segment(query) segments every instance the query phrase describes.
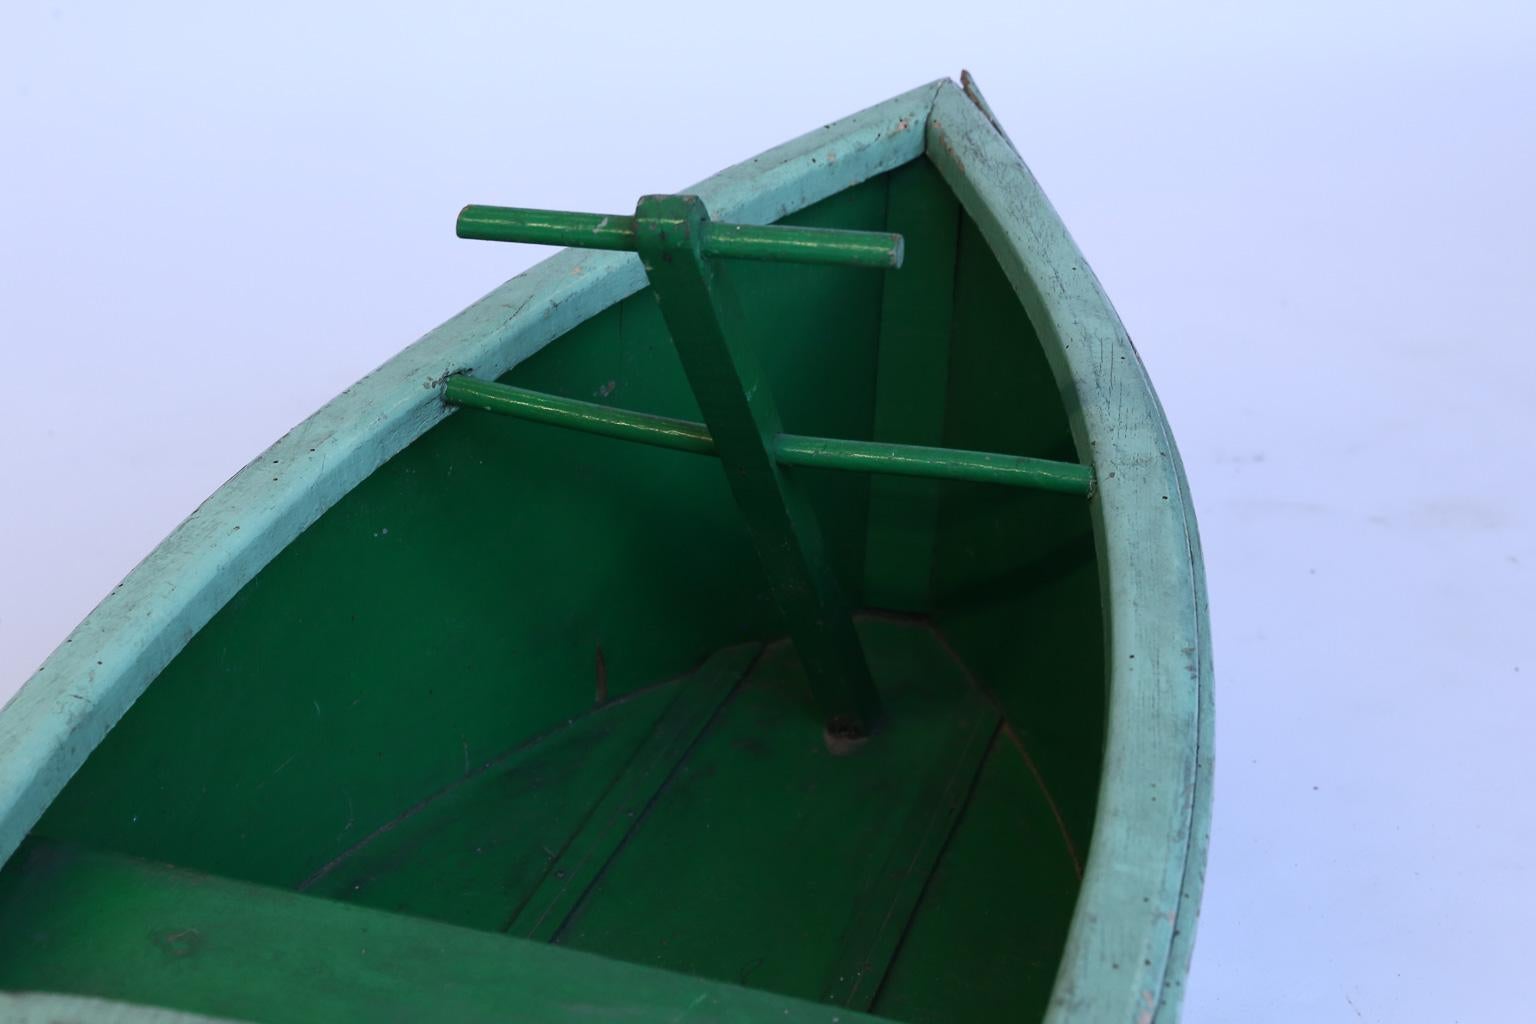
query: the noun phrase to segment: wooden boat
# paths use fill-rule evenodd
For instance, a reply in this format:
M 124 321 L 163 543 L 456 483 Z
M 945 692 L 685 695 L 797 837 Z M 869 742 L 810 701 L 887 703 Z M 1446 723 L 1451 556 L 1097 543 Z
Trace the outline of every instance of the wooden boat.
M 1168 1021 L 1176 1019 L 1201 888 L 1210 786 L 1210 664 L 1199 545 L 1181 464 L 1145 371 L 1094 277 L 975 87 L 932 83 L 765 153 L 677 196 L 644 198 L 631 218 L 468 207 L 459 227 L 469 237 L 578 244 L 501 286 L 344 393 L 224 485 L 102 602 L 0 716 L 0 1016 L 167 1021 L 169 1011 L 253 1020 Z

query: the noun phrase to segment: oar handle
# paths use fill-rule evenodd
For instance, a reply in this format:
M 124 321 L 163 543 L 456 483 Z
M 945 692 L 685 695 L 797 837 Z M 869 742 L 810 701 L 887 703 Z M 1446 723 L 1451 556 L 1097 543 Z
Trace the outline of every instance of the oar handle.
M 700 246 L 707 257 L 890 269 L 899 268 L 903 260 L 903 239 L 899 234 L 779 225 L 751 225 L 708 222 Z M 629 215 L 611 215 L 478 205 L 468 205 L 459 215 L 456 230 L 459 238 L 636 252 L 636 218 Z

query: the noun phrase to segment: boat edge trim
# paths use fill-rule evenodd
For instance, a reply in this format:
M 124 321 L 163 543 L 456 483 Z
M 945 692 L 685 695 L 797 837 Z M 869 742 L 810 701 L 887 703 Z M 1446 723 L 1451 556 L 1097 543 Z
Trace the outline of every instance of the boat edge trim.
M 1080 452 L 1092 461 L 1098 488 L 1091 504 L 1106 614 L 1106 737 L 1099 798 L 1083 883 L 1046 1018 L 1047 1024 L 1096 1019 L 1174 1024 L 1182 993 L 1164 998 L 1186 975 L 1205 864 L 1210 802 L 1211 664 L 1203 571 L 1192 505 L 1177 449 L 1144 367 L 1108 298 L 1041 188 L 1012 145 L 960 87 L 946 81 L 936 95 L 927 130 L 927 152 L 989 244 L 1025 306 L 1051 362 Z

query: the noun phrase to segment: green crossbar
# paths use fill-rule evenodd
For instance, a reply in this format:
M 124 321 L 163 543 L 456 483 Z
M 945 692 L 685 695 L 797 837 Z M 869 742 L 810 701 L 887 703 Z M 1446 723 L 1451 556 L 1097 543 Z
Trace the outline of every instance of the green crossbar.
M 1013 455 L 881 442 L 822 438 L 781 432 L 770 447 L 780 465 L 997 484 L 1086 496 L 1092 491 L 1092 470 L 1085 465 Z M 658 447 L 715 456 L 718 452 L 708 427 L 700 422 L 630 411 L 455 374 L 447 380 L 443 397 L 448 403 Z
M 707 222 L 700 225 L 700 250 L 705 257 L 894 269 L 902 266 L 903 242 L 900 235 L 874 232 L 775 225 L 767 226 Z M 461 211 L 457 223 L 457 236 L 468 239 L 553 245 L 632 252 L 637 251 L 637 217 L 624 215 L 609 215 L 472 205 Z
M 621 410 L 459 376 L 449 378 L 443 398 L 449 402 L 648 444 L 719 457 L 813 691 L 828 718 L 828 732 L 851 737 L 869 735 L 880 717 L 880 704 L 846 600 L 823 553 L 819 526 L 807 499 L 779 467 L 789 465 L 1002 483 L 1086 495 L 1093 485 L 1089 467 L 1000 454 L 794 435 L 783 432 L 773 397 L 753 352 L 744 344 L 712 261 L 727 258 L 893 269 L 903 262 L 901 235 L 835 229 L 725 224 L 711 221 L 702 201 L 693 196 L 644 196 L 632 217 L 470 205 L 458 217 L 459 237 L 638 252 L 705 422 L 699 423 Z

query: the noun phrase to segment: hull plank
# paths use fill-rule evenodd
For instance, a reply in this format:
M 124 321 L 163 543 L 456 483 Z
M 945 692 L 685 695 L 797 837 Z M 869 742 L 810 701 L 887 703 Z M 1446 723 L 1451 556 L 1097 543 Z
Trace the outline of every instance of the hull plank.
M 955 275 L 955 248 L 959 227 L 959 206 L 928 160 L 922 158 L 890 174 L 886 226 L 907 238 L 907 259 L 900 271 L 886 275 L 883 288 L 873 436 L 875 440 L 927 446 L 943 445 Z M 871 479 L 864 586 L 865 599 L 871 606 L 917 614 L 930 607 L 933 548 L 941 486 L 931 481 L 876 476 Z
M 679 685 L 677 694 L 621 774 L 594 807 L 581 829 L 551 863 L 539 887 L 531 894 L 506 929 L 511 935 L 544 941 L 553 940 L 580 899 L 633 832 L 664 785 L 674 776 L 700 735 L 754 663 L 762 647 L 749 645 L 717 654 L 702 669 Z

